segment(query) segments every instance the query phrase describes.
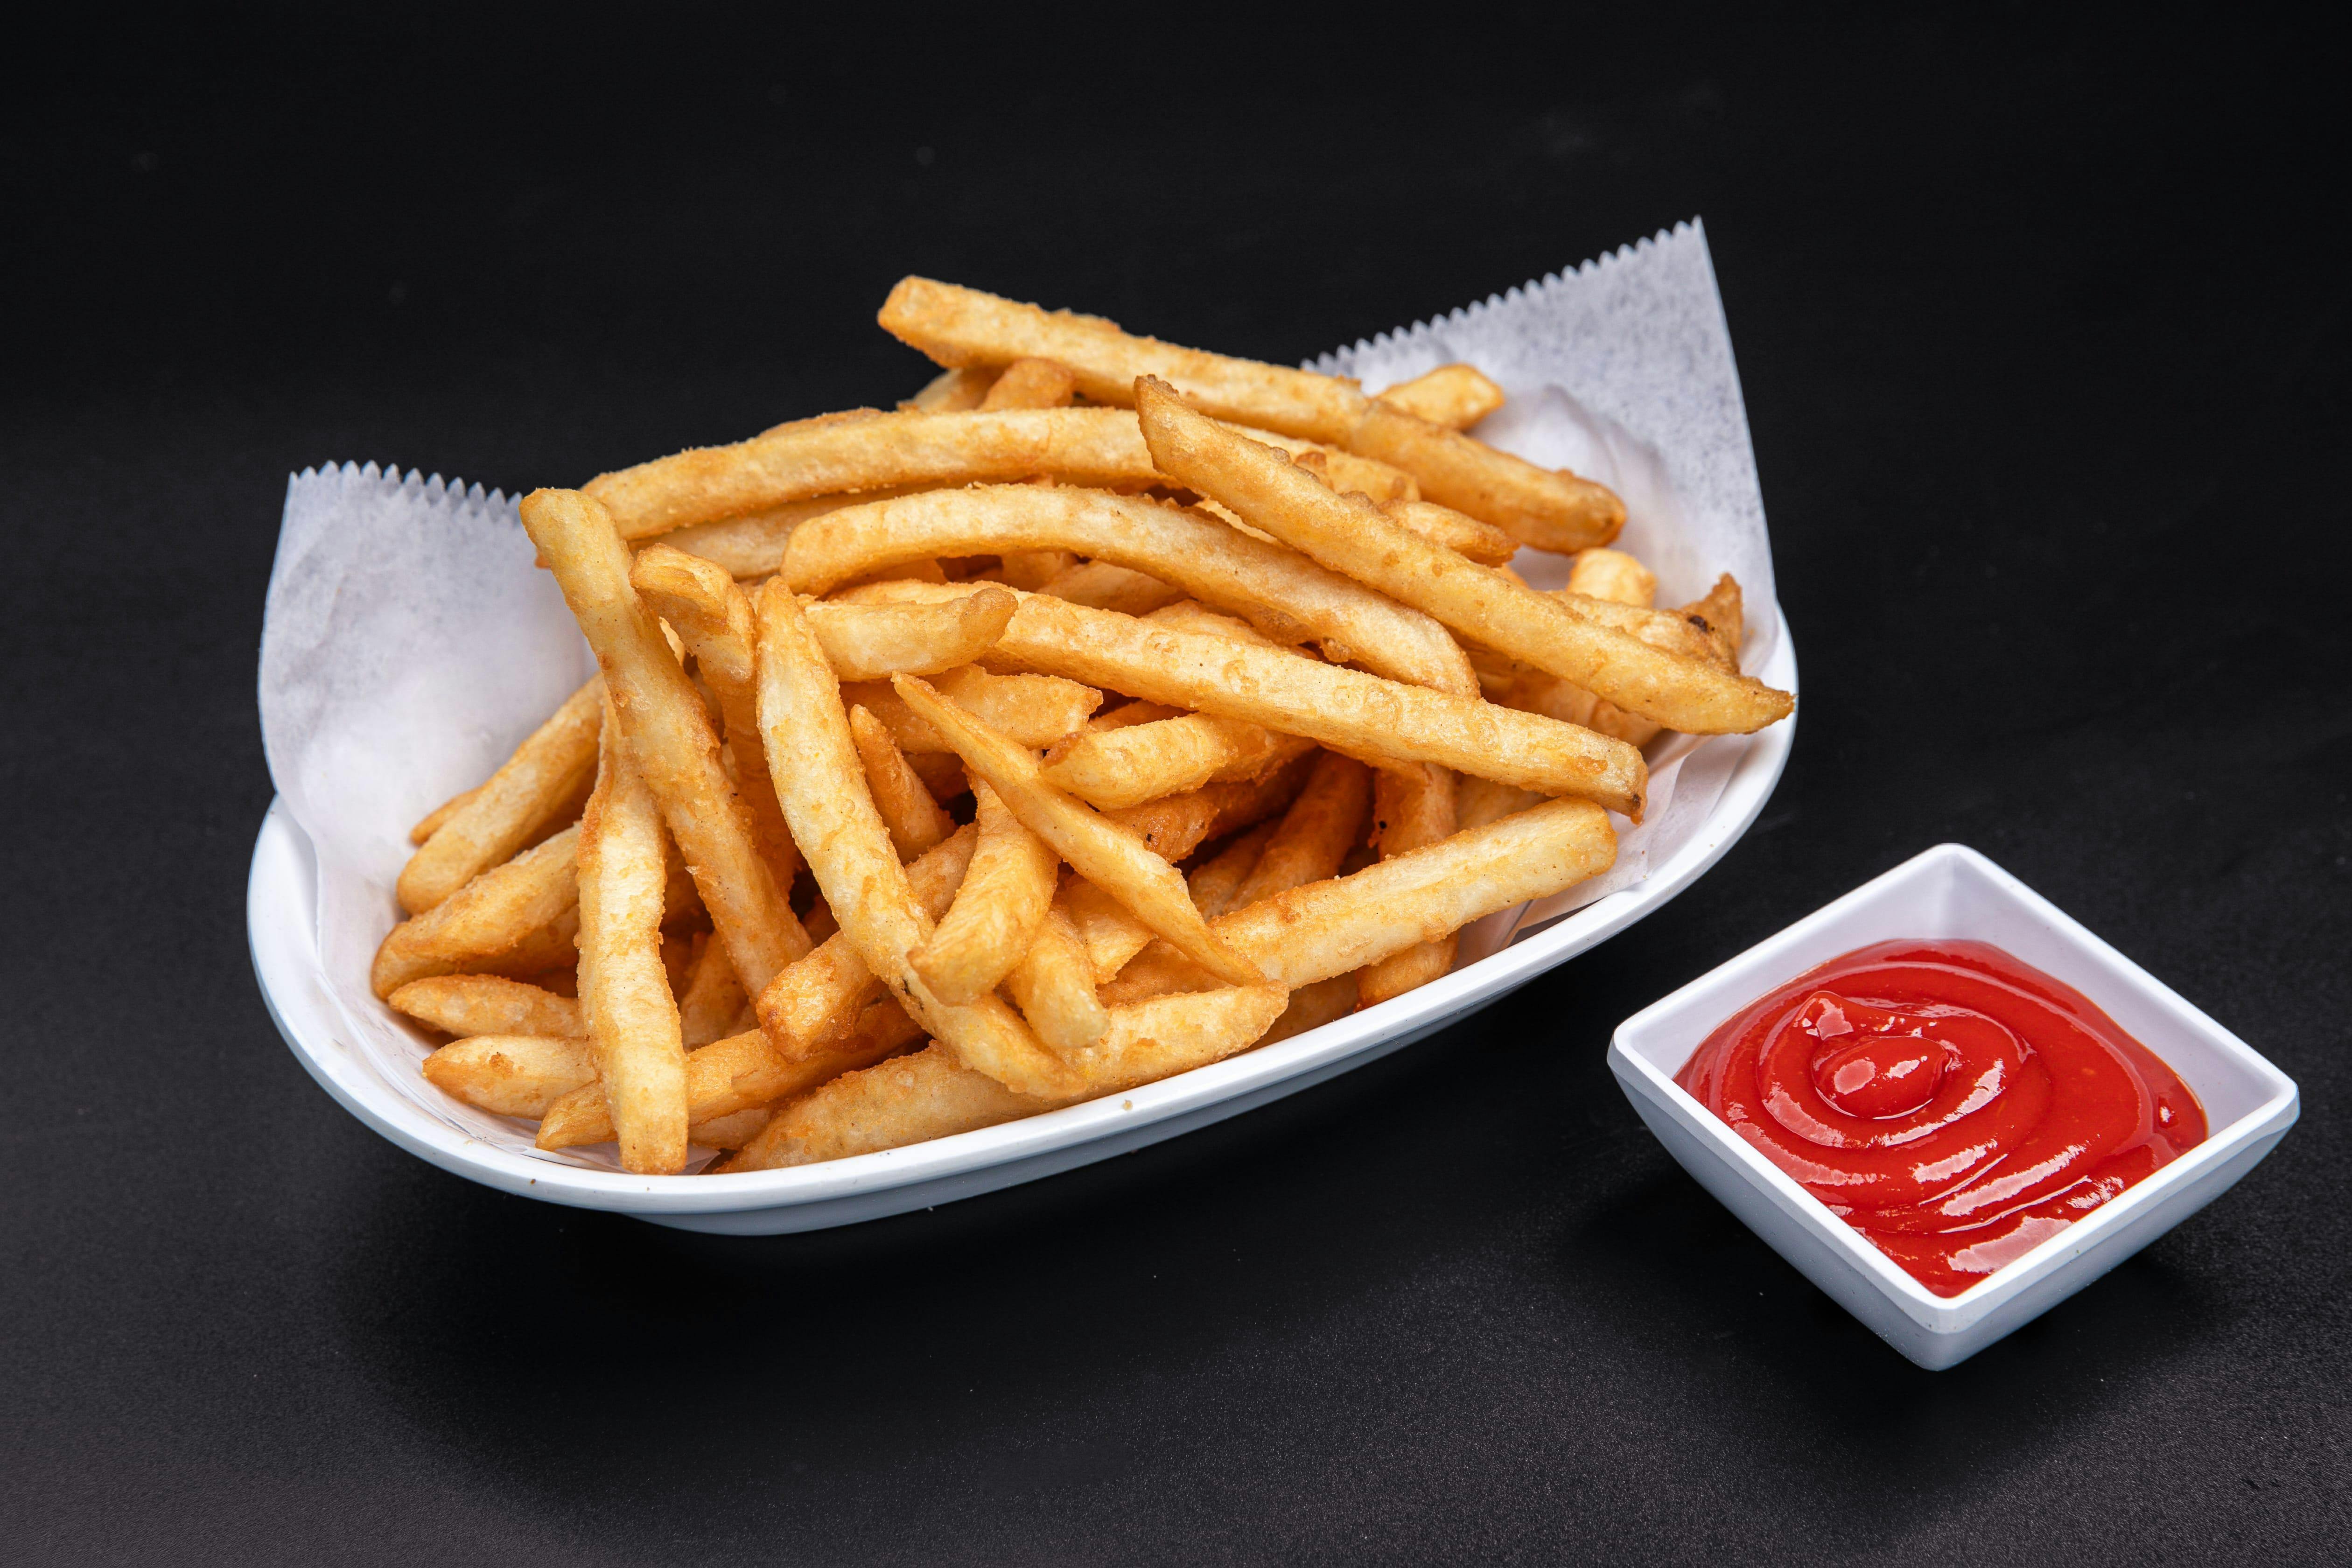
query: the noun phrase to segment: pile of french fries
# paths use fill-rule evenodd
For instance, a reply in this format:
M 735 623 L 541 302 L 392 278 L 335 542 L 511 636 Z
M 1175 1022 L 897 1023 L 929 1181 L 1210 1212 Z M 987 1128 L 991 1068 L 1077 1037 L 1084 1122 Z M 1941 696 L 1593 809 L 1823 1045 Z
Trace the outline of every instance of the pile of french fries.
M 1738 673 L 1741 596 L 1730 577 L 1694 605 L 1655 609 L 1652 574 L 1611 544 L 1625 514 L 1607 488 L 1501 453 L 1464 432 L 1504 401 L 1498 386 L 1461 364 L 1369 397 L 1351 381 L 1171 346 L 1092 319 L 910 277 L 889 295 L 880 324 L 946 368 L 898 411 L 830 414 L 526 498 L 521 520 L 593 647 L 600 670 L 484 782 L 419 822 L 372 984 L 394 1008 L 447 1037 L 422 1068 L 439 1089 L 484 1111 L 536 1120 L 544 1150 L 613 1142 L 629 1172 L 681 1173 L 698 1145 L 731 1173 L 824 1161 L 949 1135 L 1134 1088 L 1375 1005 L 1447 973 L 1465 924 L 1601 872 L 1617 851 L 1608 811 L 1641 818 L 1653 735 L 1749 732 L 1787 716 L 1793 698 Z M 1534 590 L 1507 564 L 1522 546 L 1575 556 L 1566 591 Z

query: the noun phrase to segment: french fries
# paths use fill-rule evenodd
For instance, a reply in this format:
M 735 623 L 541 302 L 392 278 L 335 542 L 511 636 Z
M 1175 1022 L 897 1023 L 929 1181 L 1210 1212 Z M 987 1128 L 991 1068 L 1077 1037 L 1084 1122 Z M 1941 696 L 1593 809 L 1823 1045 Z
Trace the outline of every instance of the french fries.
M 806 956 L 781 973 L 755 1001 L 760 1022 L 787 1058 L 797 1058 L 817 1052 L 848 1033 L 864 1007 L 884 994 L 884 983 L 865 962 L 849 937 L 835 931 Z M 977 846 L 977 828 L 967 825 L 906 868 L 910 889 L 928 916 L 935 921 L 946 916 Z
M 1057 905 L 1048 907 L 1024 953 L 1005 978 L 1005 990 L 1046 1045 L 1066 1058 L 1099 1040 L 1108 1028 L 1108 1016 L 1097 995 L 1088 952 L 1067 912 Z
M 644 776 L 681 852 L 737 973 L 748 990 L 757 989 L 811 946 L 754 837 L 751 818 L 719 761 L 717 739 L 702 703 L 629 581 L 631 558 L 604 510 L 593 499 L 573 492 L 541 489 L 526 497 L 520 508 L 524 527 L 548 563 L 603 668 L 605 689 L 635 768 Z
M 1007 808 L 993 789 L 983 784 L 976 787 L 978 845 L 950 908 L 929 937 L 908 955 L 911 965 L 944 1001 L 966 1004 L 999 984 L 1028 952 L 1047 915 L 1060 866 L 1056 856 Z
M 1162 468 L 1322 563 L 1371 584 L 1466 636 L 1587 689 L 1626 710 L 1688 733 L 1749 732 L 1787 716 L 1793 700 L 1747 677 L 1672 656 L 1577 612 L 1576 604 L 1543 595 L 1496 572 L 1482 569 L 1391 521 L 1370 505 L 1334 495 L 1269 448 L 1256 447 L 1187 408 L 1171 389 L 1145 383 L 1136 390 L 1138 410 L 1146 438 Z
M 625 1170 L 660 1174 L 683 1170 L 688 1151 L 686 1060 L 678 1013 L 660 952 L 664 849 L 659 812 L 652 791 L 634 763 L 615 717 L 608 712 L 603 733 L 598 780 L 581 823 L 578 850 L 581 1008 Z
M 449 974 L 413 981 L 393 991 L 385 999 L 394 1009 L 454 1037 L 517 1036 L 585 1037 L 577 1001 L 523 982 L 486 974 Z
M 1070 605 L 1042 595 L 1022 595 L 1020 607 L 992 652 L 1000 659 L 1149 700 L 1244 721 L 1349 752 L 1432 763 L 1545 793 L 1589 797 L 1639 821 L 1646 779 L 1646 764 L 1633 747 L 1568 724 L 1219 637 L 1168 630 L 1131 617 Z M 929 589 L 942 599 L 961 592 L 959 584 Z
M 486 870 L 430 910 L 397 924 L 381 945 L 372 967 L 371 983 L 378 997 L 387 997 L 412 981 L 480 966 L 480 961 L 506 954 L 572 908 L 577 902 L 576 847 L 580 831 L 576 825 L 501 866 Z
M 866 784 L 893 845 L 902 860 L 912 860 L 943 840 L 955 830 L 952 819 L 937 805 L 885 727 L 865 707 L 853 705 L 848 713 L 852 739 L 865 769 Z
M 1470 364 L 1454 363 L 1442 366 L 1415 379 L 1391 386 L 1376 395 L 1379 401 L 1433 425 L 1457 430 L 1466 429 L 1502 405 L 1506 398 L 1502 388 Z
M 1445 769 L 1425 766 L 1412 773 L 1383 771 L 1374 783 L 1373 842 L 1385 859 L 1443 842 L 1456 831 L 1456 778 Z M 1370 1006 L 1432 981 L 1452 971 L 1459 941 L 1452 931 L 1381 958 L 1357 973 L 1360 1005 Z
M 1337 641 L 1377 674 L 1461 696 L 1476 693 L 1475 677 L 1461 649 L 1439 624 L 1281 545 L 1255 540 L 1219 522 L 1148 499 L 1061 488 L 1000 486 L 933 491 L 829 513 L 796 531 L 781 573 L 797 590 L 816 594 L 900 563 L 945 555 L 1060 549 L 1147 574 L 1247 619 L 1278 642 Z M 1301 483 L 1315 484 L 1311 477 L 1294 468 Z
M 730 447 L 696 449 L 597 478 L 583 491 L 604 505 L 624 539 L 636 540 L 799 500 L 908 484 L 952 485 L 1012 481 L 1046 474 L 1066 483 L 1139 489 L 1160 481 L 1129 411 L 1089 407 L 980 412 L 867 414 L 849 419 L 803 421 Z
M 596 656 L 600 671 L 488 778 L 421 820 L 370 984 L 392 1008 L 446 1042 L 422 1062 L 436 1089 L 488 1113 L 536 1120 L 542 1151 L 612 1142 L 630 1172 L 761 1171 L 886 1150 L 1115 1094 L 1310 1030 L 1448 973 L 1465 924 L 1594 877 L 1618 853 L 1608 811 L 1641 820 L 1653 735 L 1747 732 L 1787 715 L 1792 700 L 1739 674 L 1744 605 L 1732 578 L 1680 609 L 1654 608 L 1658 578 L 1614 539 L 1624 508 L 1606 488 L 1514 458 L 1461 433 L 1503 405 L 1503 389 L 1464 363 L 1367 395 L 1353 382 L 1135 338 L 1107 323 L 910 277 L 891 292 L 881 322 L 945 368 L 898 411 L 828 414 L 527 497 L 523 522 Z M 1539 593 L 1510 567 L 1523 546 L 1575 553 L 1565 590 Z M 804 927 L 785 898 L 803 865 L 815 881 Z
M 1025 358 L 1008 363 L 990 386 L 978 406 L 984 411 L 1021 408 L 1032 409 L 1066 407 L 1076 394 L 1075 374 L 1051 360 Z
M 771 765 L 788 821 L 845 936 L 919 1026 L 972 1068 L 1020 1092 L 1046 1095 L 1065 1089 L 1071 1075 L 1011 1008 L 992 994 L 963 1005 L 940 1001 L 908 963 L 909 952 L 930 936 L 934 922 L 918 901 L 864 782 L 837 689 L 793 591 L 778 579 L 762 589 L 759 607 L 760 718 Z M 931 702 L 921 715 L 936 725 L 971 727 L 961 710 L 923 687 Z M 896 679 L 902 697 L 919 683 L 903 675 Z
M 437 824 L 399 875 L 395 896 L 411 915 L 429 910 L 488 868 L 507 861 L 541 828 L 567 806 L 584 803 L 584 786 L 593 775 L 602 705 L 601 680 L 591 680 L 564 702 L 485 784 L 467 793 Z
M 749 815 L 752 833 L 777 884 L 787 889 L 801 861 L 778 807 L 759 742 L 753 691 L 751 610 L 747 597 L 720 566 L 658 543 L 637 554 L 629 579 L 649 607 L 667 624 L 694 656 L 699 674 L 718 700 L 738 795 Z
M 1045 783 L 1034 755 L 950 702 L 917 678 L 900 676 L 893 682 L 901 698 L 942 733 L 973 775 L 987 782 L 1013 816 L 1076 871 L 1120 902 L 1138 920 L 1192 960 L 1233 984 L 1253 984 L 1261 978 L 1251 965 L 1237 961 L 1210 936 L 1191 902 L 1181 876 L 1137 838 L 1099 816 L 1082 802 Z
M 1080 392 L 1097 403 L 1129 405 L 1139 376 L 1157 376 L 1173 384 L 1192 405 L 1217 418 L 1339 446 L 1402 469 L 1415 478 L 1424 497 L 1508 530 L 1524 542 L 1567 552 L 1609 542 L 1624 521 L 1622 503 L 1603 486 L 1536 467 L 1391 405 L 1367 397 L 1349 381 L 1130 337 L 1108 321 L 1043 310 L 911 276 L 896 286 L 878 317 L 884 329 L 946 365 L 1002 364 L 1029 354 L 1053 358 L 1074 371 Z
M 422 1066 L 423 1075 L 438 1088 L 476 1108 L 500 1115 L 541 1119 L 563 1096 L 598 1082 L 596 1049 L 583 1038 L 495 1034 L 459 1039 L 436 1050 Z
M 808 606 L 807 620 L 837 679 L 846 682 L 885 679 L 895 674 L 934 675 L 975 661 L 998 639 L 1018 605 L 1011 594 L 982 591 L 946 604 L 823 604 Z
M 968 665 L 946 671 L 929 683 L 961 707 L 1024 745 L 1045 748 L 1078 730 L 1100 705 L 1102 693 L 1077 682 L 1034 673 L 1000 676 Z M 888 731 L 894 742 L 908 755 L 945 753 L 951 750 L 938 730 L 912 711 L 889 684 L 880 681 L 846 683 L 841 687 L 845 701 L 866 708 Z M 948 603 L 964 590 L 940 585 Z

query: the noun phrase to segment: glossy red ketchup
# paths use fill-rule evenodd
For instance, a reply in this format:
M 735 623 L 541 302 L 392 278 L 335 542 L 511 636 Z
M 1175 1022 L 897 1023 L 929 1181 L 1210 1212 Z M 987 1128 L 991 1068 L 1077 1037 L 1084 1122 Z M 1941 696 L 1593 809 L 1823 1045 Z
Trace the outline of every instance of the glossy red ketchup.
M 1905 941 L 1882 943 L 1846 954 L 1776 990 L 1718 1027 L 1677 1075 L 1677 1082 L 1937 1295 L 1957 1295 L 2205 1140 L 2203 1108 L 2177 1074 L 2081 994 L 1986 942 Z

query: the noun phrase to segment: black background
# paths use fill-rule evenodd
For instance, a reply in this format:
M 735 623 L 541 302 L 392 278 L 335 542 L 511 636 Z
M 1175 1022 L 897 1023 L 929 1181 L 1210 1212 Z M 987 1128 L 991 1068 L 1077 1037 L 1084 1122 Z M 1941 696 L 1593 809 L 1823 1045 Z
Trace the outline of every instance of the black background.
M 2342 1560 L 2347 1519 L 2347 952 L 2352 952 L 2352 661 L 2344 613 L 2346 281 L 2330 50 L 2239 9 L 2057 23 L 2029 8 L 1951 24 L 1658 10 L 1284 19 L 1160 9 L 814 17 L 665 8 L 622 22 L 417 5 L 331 28 L 302 6 L 168 24 L 77 10 L 72 38 L 17 36 L 5 54 L 0 495 L 6 898 L 0 901 L 0 1554 L 20 1561 L 1695 1561 Z M 490 1194 L 402 1155 L 331 1104 L 278 1042 L 254 987 L 242 930 L 245 861 L 269 794 L 251 700 L 262 595 L 289 469 L 367 458 L 523 489 L 913 389 L 927 367 L 871 325 L 887 285 L 909 270 L 1099 312 L 1171 338 L 1285 362 L 1481 296 L 1699 214 L 1706 218 L 1741 369 L 1806 699 L 1795 759 L 1760 823 L 1699 886 L 1650 921 L 1447 1034 L 1312 1092 L 1128 1159 L 939 1211 L 796 1239 L 712 1240 Z M 1989 852 L 2255 1045 L 2301 1082 L 2304 1122 L 2242 1186 L 2092 1289 L 1954 1372 L 1923 1373 L 1884 1349 L 1700 1193 L 1641 1129 L 1602 1066 L 1617 1020 L 1874 873 L 1947 838 Z

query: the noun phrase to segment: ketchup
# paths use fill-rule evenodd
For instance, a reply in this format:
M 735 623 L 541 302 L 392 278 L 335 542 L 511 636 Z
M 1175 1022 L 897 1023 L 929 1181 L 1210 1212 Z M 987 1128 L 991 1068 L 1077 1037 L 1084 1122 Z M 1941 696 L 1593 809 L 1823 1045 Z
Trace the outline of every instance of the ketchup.
M 1717 1027 L 1675 1078 L 1679 1084 L 1936 1295 L 1958 1295 L 2206 1139 L 2202 1105 L 2175 1072 L 2081 994 L 1989 943 L 1898 940 L 1849 952 L 1782 986 Z

